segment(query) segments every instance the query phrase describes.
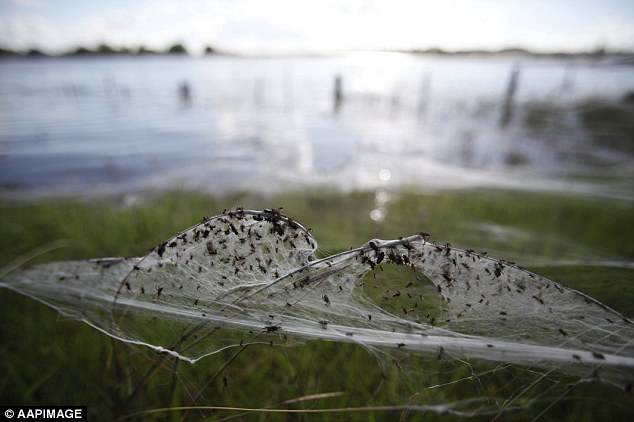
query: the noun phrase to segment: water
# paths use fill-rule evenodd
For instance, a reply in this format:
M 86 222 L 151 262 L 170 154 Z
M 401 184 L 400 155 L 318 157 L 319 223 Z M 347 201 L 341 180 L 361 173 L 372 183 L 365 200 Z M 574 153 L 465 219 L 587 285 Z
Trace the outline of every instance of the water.
M 9 196 L 116 194 L 179 187 L 217 193 L 240 189 L 269 192 L 325 185 L 344 189 L 437 188 L 483 186 L 576 191 L 603 195 L 632 197 L 632 149 L 597 143 L 579 118 L 579 111 L 605 103 L 621 105 L 622 96 L 634 90 L 634 75 L 631 65 L 578 59 L 428 57 L 391 53 L 357 53 L 332 57 L 250 58 L 216 56 L 201 58 L 172 56 L 32 58 L 1 59 L 0 63 L 0 195 Z M 519 69 L 516 91 L 512 95 L 509 124 L 501 122 L 512 69 Z M 334 103 L 335 76 L 341 76 L 343 101 L 337 110 Z

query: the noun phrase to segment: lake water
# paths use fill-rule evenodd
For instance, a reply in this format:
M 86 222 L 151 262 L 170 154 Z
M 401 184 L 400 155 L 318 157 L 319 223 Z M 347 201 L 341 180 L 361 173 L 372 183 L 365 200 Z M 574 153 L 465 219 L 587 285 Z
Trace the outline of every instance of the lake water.
M 634 169 L 631 150 L 594 142 L 578 112 L 598 104 L 619 104 L 626 93 L 634 91 L 634 66 L 603 60 L 514 58 L 436 57 L 388 53 L 356 53 L 331 57 L 255 58 L 215 56 L 200 58 L 178 56 L 18 58 L 0 60 L 0 195 L 7 197 L 117 194 L 177 187 L 217 193 L 240 189 L 268 192 L 328 185 L 342 189 L 427 189 L 484 186 L 572 191 L 632 198 Z M 335 106 L 335 77 L 340 77 L 342 101 Z M 512 94 L 508 95 L 514 70 L 517 74 Z

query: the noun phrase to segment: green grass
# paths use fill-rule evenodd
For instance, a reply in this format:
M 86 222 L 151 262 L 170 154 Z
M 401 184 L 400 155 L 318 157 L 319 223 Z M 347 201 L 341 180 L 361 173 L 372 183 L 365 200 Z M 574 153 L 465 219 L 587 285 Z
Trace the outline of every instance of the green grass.
M 541 262 L 567 258 L 634 261 L 634 205 L 629 202 L 578 197 L 499 191 L 460 191 L 431 194 L 393 191 L 386 219 L 380 224 L 368 218 L 375 201 L 374 192 L 339 193 L 319 190 L 268 197 L 242 193 L 217 198 L 178 191 L 143 199 L 132 207 L 111 201 L 53 200 L 42 203 L 0 203 L 0 270 L 39 246 L 65 238 L 71 245 L 38 257 L 35 261 L 142 255 L 161 241 L 206 217 L 237 206 L 256 209 L 284 206 L 284 212 L 312 230 L 324 253 L 334 253 L 376 238 L 390 239 L 424 230 L 432 233 L 432 239 L 458 247 L 487 250 L 491 256 L 526 264 L 532 270 L 580 290 L 629 316 L 634 316 L 634 270 L 620 268 L 552 265 Z M 265 408 L 299 396 L 344 391 L 343 395 L 292 404 L 288 408 L 303 409 L 377 405 L 440 404 L 468 397 L 511 397 L 529 374 L 522 368 L 501 369 L 470 379 L 471 366 L 443 357 L 396 353 L 396 362 L 377 351 L 373 353 L 357 345 L 312 341 L 297 347 L 250 346 L 225 369 L 218 371 L 236 350 L 223 351 L 192 365 L 159 356 L 149 350 L 120 343 L 81 323 L 62 320 L 54 310 L 27 298 L 1 288 L 0 404 L 88 404 L 91 420 L 109 420 L 155 408 L 201 405 Z M 632 396 L 615 387 L 593 381 L 575 388 L 543 416 L 545 420 L 596 420 L 600 418 L 623 420 L 632 418 Z M 333 414 L 270 415 L 249 413 L 248 420 L 332 420 Z M 171 411 L 157 417 L 178 420 L 182 417 L 219 419 L 240 413 L 227 411 L 187 412 Z M 380 420 L 399 418 L 401 411 L 336 414 L 337 419 Z M 532 419 L 546 404 L 537 404 L 527 411 L 510 415 L 510 419 Z M 462 378 L 466 379 L 438 389 L 428 387 Z M 480 372 L 496 365 L 471 362 Z M 158 416 L 140 414 L 131 419 L 154 419 Z M 410 420 L 422 419 L 423 413 L 409 413 Z M 430 413 L 424 419 L 447 419 Z
M 630 105 L 611 105 L 598 103 L 596 104 L 588 103 L 580 110 L 580 115 L 584 125 L 598 144 L 628 153 L 634 152 L 634 108 Z

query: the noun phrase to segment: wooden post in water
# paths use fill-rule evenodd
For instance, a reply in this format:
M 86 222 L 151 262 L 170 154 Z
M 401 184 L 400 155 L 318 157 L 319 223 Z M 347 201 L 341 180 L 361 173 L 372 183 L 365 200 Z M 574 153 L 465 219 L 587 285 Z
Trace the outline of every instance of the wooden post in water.
M 573 61 L 566 65 L 562 81 L 561 90 L 561 94 L 570 94 L 573 92 L 576 78 L 577 68 Z
M 517 88 L 520 69 L 517 65 L 512 69 L 506 94 L 504 100 L 503 108 L 502 113 L 502 117 L 500 123 L 501 128 L 507 127 L 512 117 L 513 109 L 513 101 L 515 93 Z
M 425 71 L 422 81 L 420 89 L 419 99 L 417 109 L 418 118 L 423 122 L 426 118 L 429 100 L 430 84 L 430 71 Z
M 342 78 L 339 74 L 335 77 L 334 92 L 334 99 L 333 97 L 334 102 L 333 105 L 334 111 L 336 114 L 339 110 L 343 101 L 342 82 Z
M 182 107 L 189 107 L 191 104 L 191 93 L 190 88 L 187 82 L 183 81 L 179 86 L 179 99 Z

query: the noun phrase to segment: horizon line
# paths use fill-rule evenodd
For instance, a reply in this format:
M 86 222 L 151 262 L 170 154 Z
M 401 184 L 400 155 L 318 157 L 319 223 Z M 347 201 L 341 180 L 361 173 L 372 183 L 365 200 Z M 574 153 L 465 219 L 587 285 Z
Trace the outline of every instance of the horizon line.
M 153 49 L 141 45 L 133 47 L 124 46 L 120 47 L 114 47 L 106 43 L 101 43 L 91 48 L 80 45 L 60 52 L 53 52 L 49 50 L 32 47 L 24 49 L 17 49 L 6 46 L 0 45 L 0 56 L 19 56 L 23 57 L 36 56 L 52 57 L 126 55 L 134 56 L 149 55 L 184 55 L 193 57 L 211 55 L 223 55 L 245 57 L 258 56 L 290 56 L 318 56 L 370 52 L 440 55 L 516 55 L 539 56 L 586 56 L 597 57 L 607 55 L 633 55 L 634 51 L 629 49 L 617 50 L 605 47 L 598 47 L 586 50 L 555 50 L 551 51 L 531 49 L 519 46 L 489 49 L 485 48 L 461 49 L 444 49 L 439 47 L 398 49 L 375 48 L 323 49 L 263 49 L 259 52 L 221 49 L 206 44 L 198 54 L 187 48 L 181 43 L 174 43 L 164 49 Z

